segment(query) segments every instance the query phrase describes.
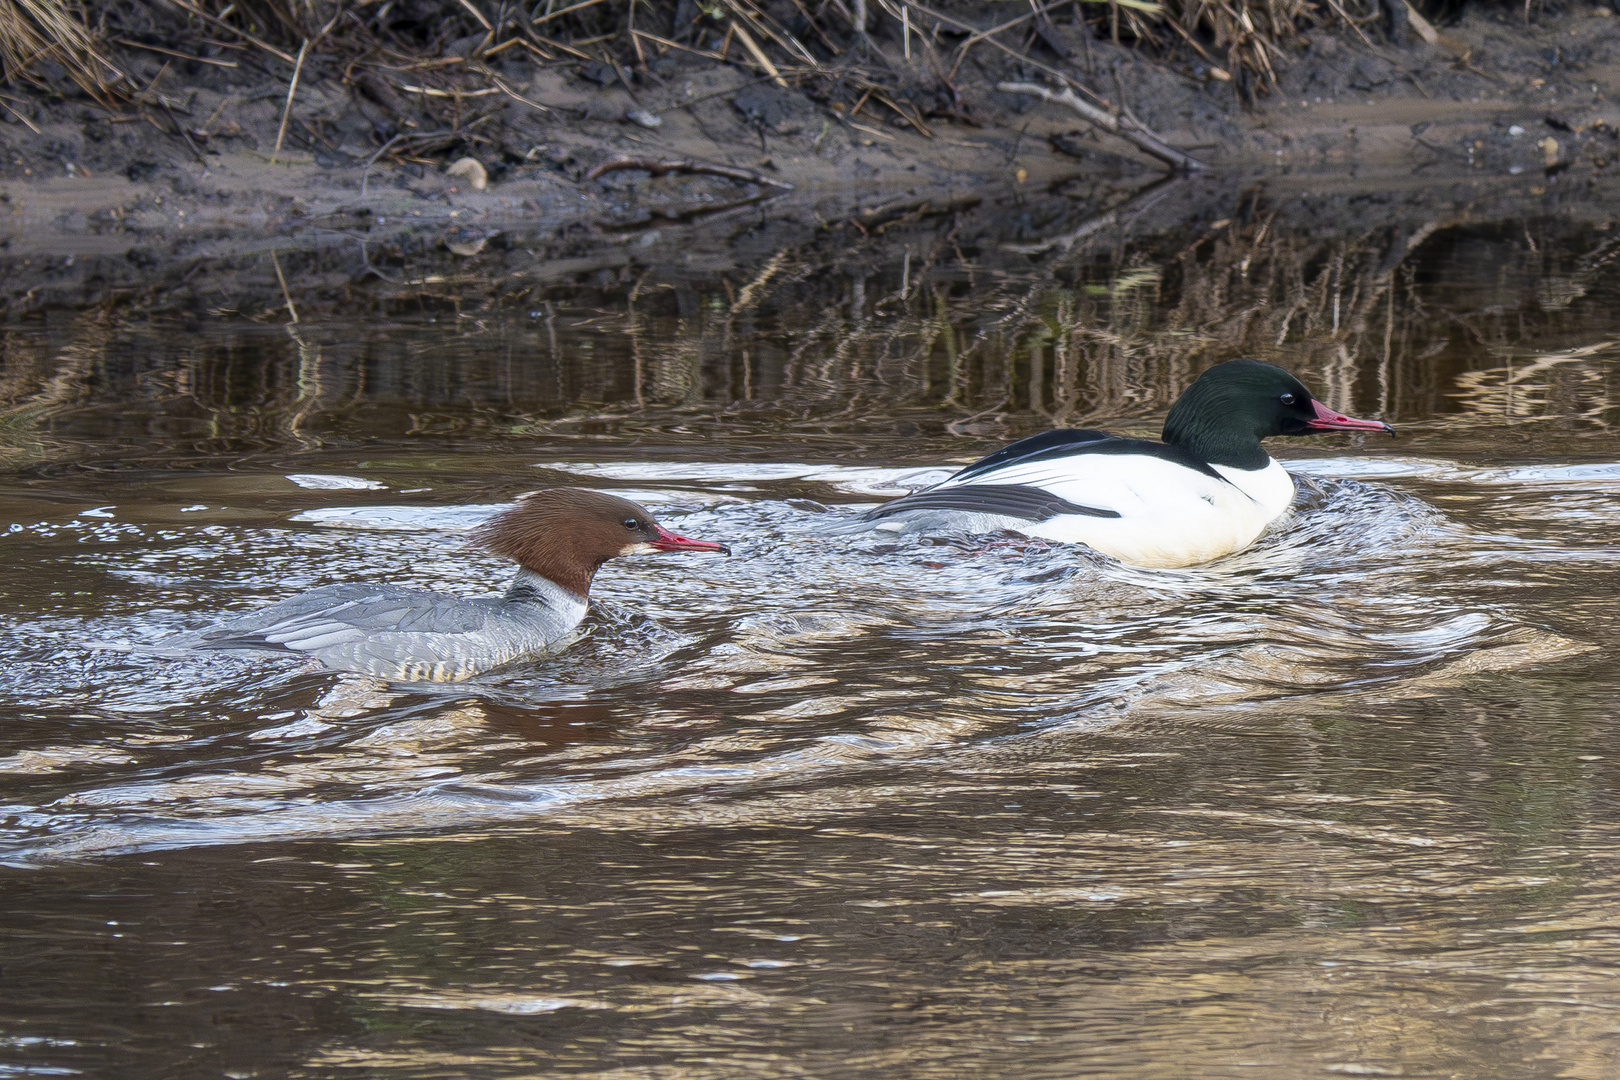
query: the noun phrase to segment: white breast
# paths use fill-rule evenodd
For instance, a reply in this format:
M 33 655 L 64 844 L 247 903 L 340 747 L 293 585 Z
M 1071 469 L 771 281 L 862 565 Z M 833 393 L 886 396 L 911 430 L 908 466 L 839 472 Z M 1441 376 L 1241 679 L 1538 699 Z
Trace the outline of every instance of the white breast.
M 1224 480 L 1154 455 L 1081 454 L 1070 457 L 1012 465 L 970 478 L 970 483 L 1017 484 L 1039 487 L 1078 505 L 1117 512 L 1117 519 L 1064 514 L 1040 523 L 1017 522 L 1007 526 L 1027 535 L 1068 543 L 1082 543 L 1133 565 L 1160 568 L 1180 567 L 1206 562 L 1245 548 L 1288 508 L 1295 492 L 1292 477 L 1271 458 L 1263 469 L 1251 471 L 1214 465 Z

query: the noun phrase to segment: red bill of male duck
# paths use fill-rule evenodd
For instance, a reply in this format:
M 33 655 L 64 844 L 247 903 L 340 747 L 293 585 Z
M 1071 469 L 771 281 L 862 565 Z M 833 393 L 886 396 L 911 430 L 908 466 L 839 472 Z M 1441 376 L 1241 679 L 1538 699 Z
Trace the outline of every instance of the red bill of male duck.
M 570 639 L 587 612 L 589 588 L 597 570 L 609 559 L 639 553 L 686 551 L 730 553 L 728 545 L 684 537 L 661 527 L 644 507 L 621 498 L 588 489 L 566 488 L 535 492 L 476 529 L 473 545 L 517 563 L 519 569 L 508 591 L 500 597 L 464 598 L 400 586 L 346 583 L 324 586 L 171 642 L 202 650 L 261 650 L 308 655 L 329 668 L 395 681 L 457 681 L 549 651 Z
M 1247 358 L 1223 362 L 1206 371 L 1178 398 L 1167 416 L 1160 443 L 1085 429 L 1056 430 L 1023 439 L 977 461 L 937 485 L 894 500 L 867 512 L 856 526 L 896 532 L 944 531 L 976 533 L 1006 530 L 1059 542 L 1083 544 L 1127 563 L 1152 569 L 1200 564 L 1245 549 L 1288 509 L 1296 492 L 1292 477 L 1260 445 L 1265 438 L 1337 432 L 1395 432 L 1386 422 L 1349 418 L 1322 405 L 1296 377 L 1274 365 Z

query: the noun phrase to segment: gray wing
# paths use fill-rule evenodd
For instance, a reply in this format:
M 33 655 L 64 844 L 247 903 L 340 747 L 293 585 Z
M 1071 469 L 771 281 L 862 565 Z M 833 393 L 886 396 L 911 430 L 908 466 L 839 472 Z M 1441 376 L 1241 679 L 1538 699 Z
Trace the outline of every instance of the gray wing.
M 207 649 L 263 649 L 318 653 L 398 635 L 451 635 L 469 633 L 483 626 L 490 606 L 487 602 L 471 601 L 447 602 L 444 596 L 425 591 L 388 586 L 341 584 L 313 590 L 202 632 L 195 647 Z

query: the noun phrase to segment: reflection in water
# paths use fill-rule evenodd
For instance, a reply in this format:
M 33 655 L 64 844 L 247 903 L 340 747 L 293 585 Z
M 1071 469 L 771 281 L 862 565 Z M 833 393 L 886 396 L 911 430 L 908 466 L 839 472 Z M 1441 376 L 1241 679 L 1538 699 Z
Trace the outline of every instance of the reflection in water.
M 977 277 L 922 257 L 865 277 L 788 252 L 745 281 L 610 284 L 458 318 L 186 332 L 71 315 L 4 330 L 10 477 L 5 481 L 0 753 L 0 885 L 7 897 L 0 1072 L 212 1076 L 1004 1077 L 1612 1076 L 1616 901 L 1615 645 L 1620 467 L 1609 436 L 1610 324 L 1579 333 L 1608 289 L 1601 245 L 1537 243 L 1547 288 L 1527 290 L 1515 232 L 1443 223 L 1373 243 L 1279 231 L 1253 208 L 1198 234 Z M 1335 404 L 1416 422 L 1417 437 L 1396 444 L 1292 443 L 1301 492 L 1291 515 L 1252 549 L 1205 567 L 1153 572 L 1021 537 L 832 537 L 826 527 L 994 445 L 981 437 L 1096 414 L 1140 429 L 1195 371 L 1238 349 L 1305 370 Z M 471 594 L 499 590 L 505 567 L 461 546 L 468 528 L 520 490 L 584 483 L 647 502 L 671 529 L 739 539 L 731 561 L 625 560 L 602 581 L 584 640 L 560 657 L 453 686 L 385 686 L 270 657 L 157 655 L 144 643 L 330 580 L 380 580 Z
M 628 266 L 578 282 L 495 289 L 475 277 L 389 299 L 354 299 L 374 307 L 366 321 L 308 319 L 294 329 L 204 320 L 186 335 L 159 321 L 126 321 L 102 309 L 3 328 L 4 443 L 15 457 L 82 455 L 94 448 L 121 461 L 181 446 L 222 455 L 339 445 L 367 437 L 507 439 L 550 435 L 849 435 L 1007 435 L 1098 420 L 1141 420 L 1163 409 L 1209 364 L 1245 354 L 1288 366 L 1338 409 L 1402 422 L 1460 413 L 1497 421 L 1543 420 L 1606 424 L 1612 416 L 1616 241 L 1600 201 L 1562 216 L 1481 221 L 1480 213 L 1394 200 L 1379 213 L 1343 196 L 1285 197 L 1256 189 L 1210 220 L 1138 223 L 1034 254 L 1001 235 L 989 208 L 938 227 L 877 236 L 860 245 L 817 239 L 771 253 L 732 277 Z M 1065 199 L 1032 195 L 1054 235 L 1062 232 Z M 1324 235 L 1323 216 L 1343 225 Z

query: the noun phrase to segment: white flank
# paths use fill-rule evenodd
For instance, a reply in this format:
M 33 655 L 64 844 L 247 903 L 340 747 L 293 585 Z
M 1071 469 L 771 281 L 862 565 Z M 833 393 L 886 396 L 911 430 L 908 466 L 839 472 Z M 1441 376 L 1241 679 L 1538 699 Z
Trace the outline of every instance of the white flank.
M 1225 481 L 1165 459 L 1149 455 L 1093 453 L 1026 463 L 1015 463 L 974 476 L 965 484 L 944 483 L 941 488 L 983 485 L 1021 485 L 1040 488 L 1077 505 L 1119 513 L 1117 519 L 1068 514 L 1037 523 L 1004 518 L 1004 527 L 1032 536 L 1067 543 L 1081 543 L 1135 566 L 1169 568 L 1200 564 L 1245 548 L 1290 506 L 1295 490 L 1292 478 L 1275 459 L 1255 472 L 1214 465 Z M 986 515 L 964 514 L 980 520 Z

